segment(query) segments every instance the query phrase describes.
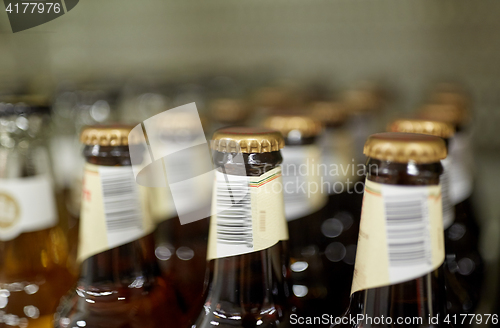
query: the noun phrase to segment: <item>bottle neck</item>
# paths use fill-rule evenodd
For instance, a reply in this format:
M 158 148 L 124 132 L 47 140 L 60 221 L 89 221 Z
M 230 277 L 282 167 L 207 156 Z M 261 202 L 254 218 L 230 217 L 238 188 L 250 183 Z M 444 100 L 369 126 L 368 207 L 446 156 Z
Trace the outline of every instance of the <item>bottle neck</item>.
M 215 152 L 213 157 L 215 165 L 218 168 L 213 206 L 217 213 L 212 216 L 210 229 L 208 258 L 212 259 L 208 264 L 214 268 L 209 290 L 206 306 L 212 306 L 211 311 L 218 311 L 239 316 L 243 313 L 251 313 L 257 304 L 263 310 L 270 310 L 278 304 L 282 304 L 285 297 L 285 281 L 288 275 L 285 239 L 288 239 L 287 228 L 283 210 L 283 196 L 279 187 L 281 177 L 279 165 L 282 159 L 279 151 L 275 152 L 243 155 Z M 237 200 L 234 207 L 228 207 L 226 187 L 235 198 L 247 191 L 249 196 Z M 246 230 L 239 229 L 242 225 Z M 240 242 L 243 238 L 247 242 Z
M 428 315 L 434 316 L 445 313 L 446 303 L 442 272 L 444 259 L 443 226 L 442 207 L 439 183 L 442 167 L 439 162 L 427 164 L 405 163 L 397 163 L 370 158 L 367 163 L 367 178 L 363 204 L 355 272 L 353 283 L 353 292 L 349 313 L 353 316 L 361 314 L 373 318 L 390 317 L 394 320 L 399 317 L 428 319 Z
M 147 194 L 136 183 L 133 177 L 127 146 L 114 147 L 86 146 L 84 152 L 87 162 L 85 169 L 80 228 L 80 238 L 79 257 L 82 261 L 79 281 L 80 287 L 106 288 L 110 285 L 134 288 L 139 288 L 152 282 L 159 273 L 155 255 L 155 246 L 152 223 L 145 202 Z

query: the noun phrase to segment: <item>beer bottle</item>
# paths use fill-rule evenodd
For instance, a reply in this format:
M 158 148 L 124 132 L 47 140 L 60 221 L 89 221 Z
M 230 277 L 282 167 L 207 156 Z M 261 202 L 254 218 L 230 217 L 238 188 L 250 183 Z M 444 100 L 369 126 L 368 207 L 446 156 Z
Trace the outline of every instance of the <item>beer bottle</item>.
M 286 243 L 288 236 L 284 210 L 280 164 L 282 160 L 280 150 L 285 145 L 280 132 L 262 128 L 229 127 L 216 131 L 212 139 L 211 144 L 216 173 L 212 206 L 213 215 L 211 219 L 207 260 L 213 265 L 213 273 L 210 278 L 209 291 L 203 309 L 193 327 L 284 327 L 288 324 L 290 312 L 288 297 L 290 295 L 288 257 Z
M 335 277 L 335 279 L 328 279 L 328 295 L 334 295 L 334 299 L 328 302 L 335 305 L 330 308 L 344 309 L 349 305 L 350 286 L 353 276 L 357 241 L 358 237 L 362 195 L 364 187 L 357 176 L 359 170 L 353 160 L 353 144 L 352 139 L 345 126 L 347 115 L 346 107 L 338 102 L 318 102 L 311 105 L 311 113 L 325 124 L 325 130 L 320 139 L 320 144 L 322 155 L 322 163 L 325 167 L 323 183 L 328 182 L 328 201 L 323 222 L 321 223 L 320 232 L 317 237 L 323 257 L 324 267 L 329 277 Z M 342 313 L 333 313 L 337 316 Z M 356 189 L 359 193 L 355 196 Z
M 461 215 L 451 201 L 450 192 L 450 168 L 453 164 L 450 157 L 442 160 L 444 171 L 441 177 L 443 212 L 443 223 L 445 234 L 446 261 L 445 270 L 448 301 L 448 311 L 453 314 L 472 313 L 478 304 L 482 286 L 484 279 L 484 263 L 477 247 L 477 236 L 472 235 L 471 231 L 465 231 L 463 235 L 458 238 L 449 238 L 456 235 L 450 230 L 457 220 L 457 218 Z M 389 127 L 389 130 L 393 132 L 419 133 L 432 135 L 440 137 L 444 139 L 448 148 L 454 133 L 454 129 L 453 125 L 443 122 L 413 119 L 403 119 L 394 121 Z M 467 275 L 460 274 L 460 268 L 459 263 L 463 263 L 464 261 L 473 263 Z
M 447 257 L 447 264 L 456 276 L 469 290 L 470 301 L 463 302 L 462 309 L 456 309 L 460 312 L 472 313 L 479 301 L 484 276 L 482 260 L 478 251 L 479 245 L 480 228 L 474 202 L 473 156 L 470 147 L 470 132 L 467 127 L 469 117 L 468 108 L 448 103 L 425 105 L 418 114 L 422 119 L 445 122 L 453 125 L 456 132 L 449 141 L 449 155 L 444 164 L 449 173 L 449 182 L 450 200 L 455 209 L 455 219 L 451 226 L 446 230 L 447 245 L 454 256 Z
M 65 232 L 58 223 L 58 218 L 49 152 L 47 146 L 47 127 L 50 109 L 48 105 L 30 97 L 11 97 L 0 103 L 0 327 L 14 326 L 27 327 L 51 327 L 54 314 L 61 296 L 65 294 L 75 280 L 68 267 L 68 246 Z
M 213 176 L 205 173 L 213 171 L 210 151 L 196 115 L 183 112 L 168 111 L 168 117 L 156 116 L 153 123 L 156 131 L 146 130 L 150 141 L 154 138 L 162 141 L 162 146 L 168 149 L 182 149 L 162 159 L 168 177 L 175 177 L 178 186 L 175 191 L 177 197 L 175 202 L 169 186 L 164 187 L 148 188 L 150 192 L 152 215 L 157 226 L 155 231 L 156 247 L 156 253 L 163 276 L 170 281 L 183 300 L 178 304 L 188 317 L 196 316 L 205 299 L 203 293 L 206 281 L 206 258 L 209 222 L 208 217 L 181 225 L 177 205 L 194 212 L 203 212 L 209 215 L 213 180 Z
M 80 207 L 81 203 L 82 176 L 84 161 L 80 153 L 79 135 L 78 134 L 83 126 L 97 124 L 102 124 L 113 120 L 116 94 L 115 85 L 97 84 L 87 84 L 81 86 L 76 90 L 69 86 L 63 86 L 54 100 L 52 126 L 52 133 L 50 141 L 50 146 L 52 160 L 56 174 L 56 186 L 62 197 L 64 210 L 68 223 L 68 235 L 70 259 L 76 260 L 78 244 Z M 78 275 L 78 264 L 74 263 L 74 271 Z
M 282 132 L 285 142 L 285 147 L 282 151 L 284 160 L 282 165 L 285 208 L 285 215 L 287 220 L 290 237 L 291 274 L 294 294 L 299 302 L 298 312 L 304 315 L 309 315 L 326 313 L 330 299 L 336 299 L 337 295 L 329 295 L 327 286 L 329 278 L 325 272 L 322 259 L 323 251 L 320 244 L 320 228 L 325 216 L 325 208 L 328 198 L 327 192 L 322 192 L 323 185 L 320 171 L 322 162 L 320 149 L 317 140 L 323 128 L 320 122 L 309 116 L 297 114 L 274 115 L 267 118 L 264 122 L 265 126 Z
M 185 324 L 179 308 L 177 299 L 170 282 L 162 278 L 155 255 L 153 232 L 154 226 L 152 222 L 147 204 L 147 192 L 135 182 L 128 147 L 141 147 L 138 137 L 128 136 L 134 126 L 107 126 L 88 126 L 81 131 L 80 140 L 84 146 L 83 153 L 86 160 L 84 172 L 80 226 L 80 241 L 78 255 L 81 265 L 77 285 L 66 298 L 62 300 L 55 321 L 55 327 L 181 327 Z
M 446 314 L 446 298 L 444 285 L 443 264 L 445 257 L 444 247 L 440 176 L 443 170 L 440 161 L 446 157 L 446 147 L 443 139 L 433 136 L 418 134 L 396 133 L 380 133 L 369 136 L 363 151 L 368 158 L 361 223 L 350 306 L 343 318 L 336 319 L 339 327 L 435 327 L 448 326 Z

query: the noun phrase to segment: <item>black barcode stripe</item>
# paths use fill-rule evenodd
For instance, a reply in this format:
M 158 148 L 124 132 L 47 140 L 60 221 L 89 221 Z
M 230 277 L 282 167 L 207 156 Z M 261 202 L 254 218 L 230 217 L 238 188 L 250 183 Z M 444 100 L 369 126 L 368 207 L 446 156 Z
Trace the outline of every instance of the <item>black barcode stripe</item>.
M 251 210 L 251 199 L 249 183 L 247 178 L 243 177 L 238 181 L 226 181 L 227 176 L 222 176 L 217 179 L 216 185 L 217 207 L 220 209 L 226 209 L 217 214 L 217 243 L 225 245 L 234 245 L 245 246 L 251 248 L 253 247 L 253 232 Z M 234 180 L 236 177 L 232 177 Z
M 426 203 L 426 194 L 419 191 L 411 194 L 403 193 L 397 196 L 385 196 L 384 201 L 386 217 L 386 226 L 389 263 L 390 267 L 414 266 L 428 263 L 430 259 L 430 251 L 429 242 L 427 238 L 428 234 Z
M 142 223 L 140 210 L 139 195 L 137 185 L 130 170 L 109 170 L 105 169 L 100 171 L 101 182 L 103 197 L 105 215 L 107 228 L 109 233 L 131 229 L 142 228 Z

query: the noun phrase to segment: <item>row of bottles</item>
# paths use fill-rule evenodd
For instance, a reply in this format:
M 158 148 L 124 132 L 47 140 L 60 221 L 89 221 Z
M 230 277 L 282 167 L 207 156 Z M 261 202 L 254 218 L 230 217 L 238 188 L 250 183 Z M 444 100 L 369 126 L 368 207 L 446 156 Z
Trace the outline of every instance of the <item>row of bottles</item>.
M 145 122 L 146 142 L 132 136 L 134 125 L 96 125 L 84 128 L 80 136 L 84 160 L 73 166 L 82 168 L 83 176 L 53 184 L 61 168 L 50 164 L 49 148 L 56 159 L 63 140 L 49 144 L 45 135 L 50 106 L 33 99 L 7 99 L 0 106 L 0 173 L 1 219 L 0 326 L 44 327 L 287 327 L 293 319 L 328 315 L 339 319 L 349 305 L 348 314 L 363 313 L 375 316 L 414 316 L 426 319 L 428 315 L 473 313 L 480 299 L 485 266 L 478 251 L 479 230 L 472 201 L 472 164 L 466 136 L 467 108 L 465 102 L 437 94 L 454 93 L 447 89 L 437 91 L 432 104 L 419 111 L 420 119 L 395 120 L 388 128 L 393 133 L 368 136 L 379 128 L 370 126 L 382 106 L 381 95 L 368 87 L 346 95 L 344 102 L 313 102 L 304 110 L 275 107 L 267 110 L 261 128 L 223 127 L 245 123 L 250 118 L 248 105 L 236 99 L 221 99 L 210 104 L 213 127 L 218 129 L 210 136 L 215 179 L 191 186 L 188 180 L 213 168 L 199 164 L 210 153 L 197 126 L 181 114 L 157 121 L 159 135 L 150 134 Z M 169 187 L 146 187 L 136 184 L 131 151 L 149 157 L 155 137 L 165 146 L 182 149 L 197 142 L 203 147 L 165 157 L 165 179 L 183 182 L 183 204 L 178 204 Z M 179 206 L 204 213 L 211 207 L 212 217 L 181 225 Z M 359 149 L 362 145 L 369 160 L 365 168 Z M 106 104 L 87 111 L 99 114 Z M 149 112 L 160 114 L 164 104 Z M 414 204 L 400 212 L 410 198 Z

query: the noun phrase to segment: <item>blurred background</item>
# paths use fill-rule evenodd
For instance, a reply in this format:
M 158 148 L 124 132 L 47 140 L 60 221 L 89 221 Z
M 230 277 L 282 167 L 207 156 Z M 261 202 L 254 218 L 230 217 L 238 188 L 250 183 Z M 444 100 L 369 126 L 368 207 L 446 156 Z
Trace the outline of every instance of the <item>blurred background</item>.
M 26 31 L 13 34 L 4 11 L 0 11 L 0 94 L 27 92 L 59 96 L 66 91 L 92 87 L 112 95 L 108 105 L 122 104 L 127 97 L 160 90 L 169 97 L 170 108 L 196 99 L 199 109 L 204 110 L 203 99 L 190 96 L 182 99 L 179 86 L 208 83 L 218 76 L 230 76 L 247 90 L 285 79 L 301 85 L 312 85 L 328 94 L 339 92 L 361 80 L 377 81 L 387 91 L 390 100 L 384 115 L 388 118 L 413 112 L 425 102 L 429 91 L 439 81 L 455 81 L 461 83 L 470 94 L 472 101 L 473 142 L 476 164 L 476 195 L 481 219 L 486 227 L 483 239 L 483 254 L 490 265 L 495 265 L 499 247 L 500 202 L 496 201 L 499 184 L 500 113 L 500 38 L 499 1 L 435 0 L 404 1 L 396 0 L 310 0 L 194 1 L 151 0 L 147 1 L 88 0 L 80 2 L 76 8 L 56 20 Z M 218 90 L 225 89 L 221 82 Z

